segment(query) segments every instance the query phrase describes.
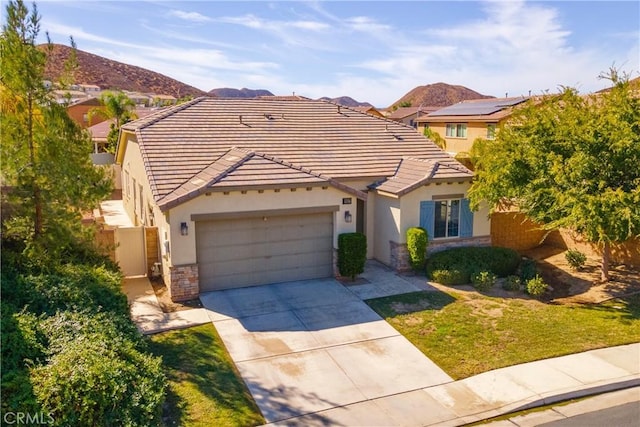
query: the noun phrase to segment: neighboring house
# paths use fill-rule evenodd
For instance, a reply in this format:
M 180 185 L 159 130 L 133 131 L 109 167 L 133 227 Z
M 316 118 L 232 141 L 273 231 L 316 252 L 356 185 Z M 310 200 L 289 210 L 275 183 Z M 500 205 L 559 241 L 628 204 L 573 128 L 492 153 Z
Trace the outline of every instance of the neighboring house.
M 150 95 L 152 98 L 152 106 L 155 107 L 162 107 L 174 105 L 177 103 L 177 99 L 173 96 L 169 95 Z
M 437 110 L 419 118 L 418 125 L 423 131 L 426 126 L 444 138 L 446 142 L 446 151 L 452 154 L 470 151 L 474 141 L 478 138 L 493 139 L 496 131 L 500 124 L 511 115 L 513 108 L 530 98 L 527 97 L 517 97 L 515 98 L 497 98 L 462 101 L 453 105 Z
M 427 114 L 438 109 L 438 107 L 426 106 L 420 106 L 418 107 L 400 107 L 395 110 L 388 115 L 387 118 L 407 125 L 416 128 L 417 126 L 417 121 L 418 117 L 422 117 Z
M 81 90 L 65 89 L 59 89 L 51 91 L 57 103 L 62 104 L 72 104 L 84 100 L 89 99 L 90 95 Z
M 152 100 L 152 95 L 150 95 L 138 92 L 130 91 L 124 91 L 124 92 L 127 96 L 129 98 L 138 106 L 148 106 L 151 104 Z
M 385 117 L 379 110 L 372 106 L 359 106 L 355 107 L 350 107 L 355 110 L 360 112 L 369 114 L 378 117 L 383 118 Z
M 157 226 L 160 239 L 162 275 L 173 300 L 190 299 L 205 291 L 330 276 L 334 275 L 338 234 L 360 231 L 367 236 L 369 258 L 374 258 L 395 269 L 407 269 L 406 229 L 420 225 L 429 230 L 430 250 L 456 245 L 490 244 L 490 225 L 487 208 L 475 213 L 469 211 L 466 196 L 474 174 L 410 127 L 329 102 L 296 97 L 280 97 L 252 99 L 225 99 L 204 97 L 172 107 L 122 126 L 115 162 L 122 165 L 124 208 L 135 224 Z
M 101 90 L 100 86 L 89 84 L 82 84 L 78 85 L 80 89 L 81 90 L 93 96 L 98 96 L 101 91 Z
M 106 120 L 98 114 L 90 118 L 90 111 L 94 109 L 102 107 L 99 99 L 94 97 L 88 97 L 90 98 L 85 98 L 72 103 L 67 106 L 67 112 L 70 117 L 83 128 L 86 128 Z
M 94 146 L 94 153 L 105 153 L 107 144 L 108 143 L 107 138 L 111 130 L 111 126 L 115 124 L 115 118 L 105 120 L 102 118 L 100 123 L 91 126 L 87 129 L 91 135 Z M 160 111 L 160 108 L 155 108 L 137 107 L 135 110 L 135 114 L 138 119 L 143 118 L 153 113 Z M 95 121 L 97 121 L 99 117 L 95 116 Z

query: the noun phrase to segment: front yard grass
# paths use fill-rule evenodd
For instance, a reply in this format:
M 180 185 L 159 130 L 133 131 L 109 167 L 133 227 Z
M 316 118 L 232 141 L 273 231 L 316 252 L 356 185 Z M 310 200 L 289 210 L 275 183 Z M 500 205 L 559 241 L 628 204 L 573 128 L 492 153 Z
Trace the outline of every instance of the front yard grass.
M 420 350 L 455 379 L 460 379 L 502 367 L 599 348 L 631 343 L 640 341 L 640 294 L 595 305 L 555 305 L 525 298 L 499 298 L 489 297 L 473 292 L 431 292 L 421 292 L 369 300 L 368 304 Z
M 264 424 L 265 421 L 235 367 L 215 329 L 211 323 L 200 326 L 161 333 L 150 336 L 150 349 L 155 355 L 162 356 L 164 369 L 169 383 L 166 402 L 163 411 L 163 420 L 166 426 L 251 426 Z

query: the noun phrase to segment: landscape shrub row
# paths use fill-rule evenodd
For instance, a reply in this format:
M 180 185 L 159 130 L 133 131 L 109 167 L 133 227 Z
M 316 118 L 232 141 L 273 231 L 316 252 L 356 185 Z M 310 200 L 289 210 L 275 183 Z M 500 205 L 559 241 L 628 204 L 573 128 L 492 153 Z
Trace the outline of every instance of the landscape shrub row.
M 2 341 L 2 412 L 45 413 L 53 419 L 53 425 L 104 426 L 110 425 L 139 426 L 159 425 L 166 383 L 161 367 L 161 360 L 148 352 L 145 341 L 130 319 L 126 297 L 121 290 L 121 275 L 115 266 L 106 259 L 99 257 L 70 256 L 63 260 L 50 258 L 46 253 L 36 263 L 14 248 L 3 247 L 1 287 L 2 297 L 1 337 Z
M 459 247 L 438 252 L 430 256 L 427 262 L 427 274 L 430 279 L 445 285 L 461 285 L 471 283 L 473 275 L 478 277 L 477 283 L 483 282 L 480 286 L 487 287 L 486 283 L 491 282 L 492 278 L 486 273 L 491 273 L 498 277 L 504 277 L 515 273 L 520 263 L 521 257 L 515 250 L 499 247 Z M 477 275 L 485 271 L 485 275 Z

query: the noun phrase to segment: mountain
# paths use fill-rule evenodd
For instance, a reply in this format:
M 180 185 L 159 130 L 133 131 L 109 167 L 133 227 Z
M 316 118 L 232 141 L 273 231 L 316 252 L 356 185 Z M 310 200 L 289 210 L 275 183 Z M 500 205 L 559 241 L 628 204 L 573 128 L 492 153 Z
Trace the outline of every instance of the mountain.
M 254 90 L 245 88 L 240 89 L 230 88 L 218 88 L 212 90 L 208 92 L 208 94 L 215 97 L 226 98 L 253 98 L 261 96 L 274 96 L 271 92 L 267 90 L 261 89 Z
M 423 86 L 418 86 L 410 91 L 397 101 L 390 106 L 389 109 L 402 106 L 412 106 L 416 107 L 421 105 L 426 106 L 432 106 L 443 107 L 451 105 L 464 100 L 494 98 L 493 96 L 483 95 L 466 87 L 457 85 L 451 85 L 440 82 L 441 83 L 430 84 Z
M 341 105 L 348 107 L 373 107 L 373 105 L 367 102 L 359 102 L 350 97 L 346 96 L 340 96 L 342 97 L 333 98 L 323 97 L 318 100 L 320 100 L 332 102 Z
M 160 95 L 170 95 L 179 98 L 189 95 L 196 97 L 206 95 L 204 91 L 188 85 L 159 73 L 154 72 L 143 68 L 115 61 L 80 50 L 76 50 L 78 66 L 74 73 L 74 82 L 80 84 L 91 84 L 99 86 L 103 89 L 112 89 L 134 91 L 145 93 L 152 93 Z M 47 61 L 45 69 L 45 78 L 54 82 L 59 80 L 64 73 L 65 63 L 73 48 L 63 45 L 53 43 L 51 52 L 47 50 L 47 45 L 38 46 L 47 52 Z

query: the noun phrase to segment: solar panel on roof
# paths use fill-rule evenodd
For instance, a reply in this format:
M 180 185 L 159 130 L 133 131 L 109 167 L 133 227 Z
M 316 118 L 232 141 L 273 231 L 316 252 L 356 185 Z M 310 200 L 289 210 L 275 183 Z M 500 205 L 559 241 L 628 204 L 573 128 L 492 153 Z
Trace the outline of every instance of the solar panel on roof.
M 465 102 L 463 101 L 436 111 L 429 114 L 429 116 L 460 116 L 483 115 L 488 115 L 499 111 L 507 107 L 515 105 L 524 101 L 526 98 L 517 98 L 513 99 L 489 99 L 481 101 Z

